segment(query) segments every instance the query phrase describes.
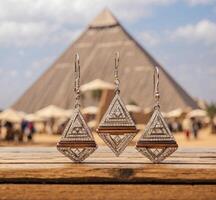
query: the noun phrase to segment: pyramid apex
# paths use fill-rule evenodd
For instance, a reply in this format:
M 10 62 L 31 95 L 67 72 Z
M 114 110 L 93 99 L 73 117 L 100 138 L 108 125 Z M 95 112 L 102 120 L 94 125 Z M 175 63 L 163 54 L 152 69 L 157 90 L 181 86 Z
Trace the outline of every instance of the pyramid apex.
M 95 28 L 96 27 L 106 27 L 116 25 L 118 24 L 118 22 L 114 15 L 112 13 L 108 8 L 106 8 L 99 13 L 90 24 L 89 27 Z

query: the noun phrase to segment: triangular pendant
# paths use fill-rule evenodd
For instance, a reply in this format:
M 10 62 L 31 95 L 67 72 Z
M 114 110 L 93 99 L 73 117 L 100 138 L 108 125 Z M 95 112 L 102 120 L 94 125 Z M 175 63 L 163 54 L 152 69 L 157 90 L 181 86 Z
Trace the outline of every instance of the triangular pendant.
M 96 150 L 97 146 L 94 140 L 94 138 L 82 115 L 80 111 L 81 110 L 75 110 L 72 117 L 66 126 L 66 127 L 63 133 L 60 141 L 57 145 L 57 149 L 66 156 L 70 158 L 72 160 L 76 162 L 80 162 L 84 160 L 86 158 L 92 153 Z
M 137 133 L 138 131 L 136 128 L 135 124 L 130 115 L 125 105 L 121 99 L 118 93 L 116 93 L 111 103 L 101 121 L 97 130 L 97 131 L 99 135 L 115 154 L 117 156 L 119 156 L 134 137 Z
M 144 133 L 141 137 L 137 143 L 136 147 L 139 152 L 140 152 L 148 158 L 154 163 L 158 163 L 162 161 L 176 150 L 178 146 L 163 117 L 159 110 L 155 110 L 150 120 L 145 129 Z
M 119 95 L 120 94 L 116 94 L 113 99 L 111 103 L 101 121 L 99 126 L 101 127 L 114 126 L 135 126 L 135 124 L 130 115 Z
M 64 131 L 62 136 L 61 141 L 89 141 L 94 140 L 93 136 L 81 113 L 78 109 L 77 111 L 75 111 L 72 117 L 66 126 L 65 130 Z

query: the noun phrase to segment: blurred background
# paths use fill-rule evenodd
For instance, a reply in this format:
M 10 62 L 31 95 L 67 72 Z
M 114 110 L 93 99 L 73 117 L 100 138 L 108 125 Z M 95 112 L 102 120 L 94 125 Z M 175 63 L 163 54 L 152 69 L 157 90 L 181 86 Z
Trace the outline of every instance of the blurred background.
M 180 147 L 214 147 L 216 143 L 216 39 L 216 0 L 137 0 L 129 1 L 118 0 L 112 1 L 100 0 L 49 0 L 43 1 L 23 0 L 17 1 L 9 0 L 5 1 L 0 0 L 0 106 L 1 110 L 0 117 L 1 124 L 0 139 L 0 146 L 26 145 L 43 146 L 52 146 L 56 144 L 74 108 L 74 53 L 80 53 L 81 71 L 81 97 L 82 111 L 90 127 L 94 131 L 112 98 L 114 89 L 114 78 L 113 73 L 115 52 L 120 51 L 120 72 L 119 70 L 121 95 L 129 111 L 142 132 L 151 115 L 154 104 L 153 91 L 153 73 L 155 64 L 159 67 L 160 75 L 161 110 Z M 103 142 L 95 135 L 98 142 Z M 134 139 L 135 143 L 139 135 Z

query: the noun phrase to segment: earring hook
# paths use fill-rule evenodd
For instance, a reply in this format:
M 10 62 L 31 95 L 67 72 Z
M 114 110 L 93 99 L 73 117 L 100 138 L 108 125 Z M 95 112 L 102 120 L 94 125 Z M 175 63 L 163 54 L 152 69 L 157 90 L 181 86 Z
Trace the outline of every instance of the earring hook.
M 154 82 L 154 92 L 155 104 L 154 108 L 157 109 L 155 108 L 160 108 L 159 101 L 160 97 L 159 88 L 159 70 L 157 66 L 155 66 L 153 78 Z
M 115 88 L 116 93 L 120 93 L 120 91 L 119 87 L 120 83 L 118 75 L 119 61 L 120 56 L 119 52 L 116 52 L 115 55 L 115 65 L 114 72 L 115 80 L 116 90 Z
M 79 55 L 77 52 L 75 55 L 75 63 L 74 61 L 75 65 L 75 85 L 74 90 L 76 94 L 75 103 L 75 108 L 79 108 L 80 106 L 80 88 L 79 90 L 80 86 L 80 66 Z

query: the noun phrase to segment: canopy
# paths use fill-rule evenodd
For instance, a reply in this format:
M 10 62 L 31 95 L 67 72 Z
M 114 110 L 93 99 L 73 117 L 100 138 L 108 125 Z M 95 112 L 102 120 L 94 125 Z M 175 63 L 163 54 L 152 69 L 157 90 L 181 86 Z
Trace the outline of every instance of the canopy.
M 207 116 L 207 112 L 204 110 L 198 109 L 194 109 L 196 110 L 193 110 L 187 114 L 187 117 L 191 118 L 194 117 L 206 117 Z
M 147 107 L 143 109 L 144 113 L 147 114 L 152 113 L 153 109 L 154 108 L 148 107 Z
M 83 92 L 95 90 L 114 90 L 115 88 L 114 84 L 112 84 L 108 82 L 106 82 L 100 79 L 96 79 L 92 81 L 81 86 L 80 89 Z
M 82 111 L 83 114 L 97 114 L 98 110 L 98 107 L 92 106 L 88 106 L 90 107 L 83 108 Z
M 34 113 L 33 114 L 29 114 L 24 117 L 27 121 L 36 122 L 40 122 L 44 120 L 44 118 L 39 116 L 40 115 L 38 115 Z
M 184 112 L 182 109 L 178 108 L 178 109 L 173 110 L 165 114 L 166 117 L 169 118 L 176 118 L 181 117 Z
M 50 105 L 40 110 L 35 113 L 36 115 L 42 118 L 56 118 L 67 117 L 68 115 L 68 110 L 65 110 L 54 105 Z
M 23 119 L 25 114 L 23 112 L 19 112 L 15 110 L 8 108 L 10 109 L 7 109 L 0 113 L 0 120 L 3 120 L 13 122 L 19 122 Z

